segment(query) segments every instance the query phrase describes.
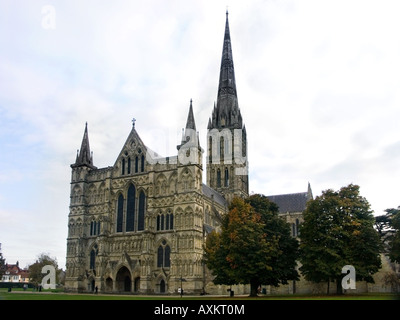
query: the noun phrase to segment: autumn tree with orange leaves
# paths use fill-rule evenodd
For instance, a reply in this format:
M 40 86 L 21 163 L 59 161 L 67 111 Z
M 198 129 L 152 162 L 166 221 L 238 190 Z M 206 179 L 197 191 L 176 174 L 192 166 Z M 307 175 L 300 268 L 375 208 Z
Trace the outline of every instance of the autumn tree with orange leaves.
M 246 199 L 234 198 L 230 206 L 228 214 L 223 217 L 220 234 L 214 231 L 208 235 L 205 250 L 205 263 L 215 276 L 214 283 L 230 285 L 235 284 L 251 284 L 251 296 L 256 296 L 259 285 L 273 285 L 286 284 L 288 280 L 298 279 L 298 274 L 295 268 L 298 245 L 297 240 L 290 236 L 290 227 L 284 220 L 278 217 L 278 208 L 263 195 L 255 194 Z

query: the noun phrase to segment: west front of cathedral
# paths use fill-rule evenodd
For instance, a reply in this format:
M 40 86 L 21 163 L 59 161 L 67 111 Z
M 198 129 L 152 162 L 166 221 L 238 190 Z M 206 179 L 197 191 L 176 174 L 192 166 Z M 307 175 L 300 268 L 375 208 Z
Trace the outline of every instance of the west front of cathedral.
M 89 132 L 86 124 L 80 149 L 72 166 L 68 224 L 65 290 L 73 292 L 125 293 L 150 294 L 179 294 L 182 288 L 187 294 L 227 294 L 227 287 L 214 285 L 212 275 L 205 265 L 203 259 L 205 241 L 208 234 L 213 230 L 219 231 L 222 217 L 227 213 L 229 204 L 234 197 L 247 197 L 249 193 L 247 133 L 238 104 L 228 16 L 227 12 L 216 102 L 212 109 L 207 128 L 207 144 L 204 149 L 200 145 L 194 114 L 192 100 L 189 105 L 186 124 L 176 155 L 161 158 L 142 141 L 133 121 L 131 130 L 113 166 L 98 168 L 94 165 L 89 143 Z M 306 192 L 268 196 L 269 200 L 277 204 L 280 216 L 289 224 L 293 238 L 299 236 L 299 225 L 303 220 L 303 212 L 308 201 L 314 197 L 309 183 Z M 283 294 L 292 293 L 316 293 L 327 292 L 322 284 L 310 283 L 302 278 L 279 288 L 263 286 L 262 292 Z M 381 271 L 374 275 L 375 284 L 357 283 L 358 292 L 387 291 L 391 289 L 384 282 L 384 271 L 390 270 L 389 259 L 383 257 Z M 233 288 L 236 293 L 249 293 L 249 286 L 239 285 Z
M 68 223 L 66 274 L 66 290 L 81 292 L 93 291 L 155 294 L 160 293 L 178 293 L 183 286 L 185 293 L 203 293 L 212 283 L 212 277 L 203 262 L 203 251 L 206 237 L 209 232 L 219 228 L 221 217 L 227 212 L 229 201 L 235 196 L 244 197 L 248 195 L 248 171 L 246 130 L 242 120 L 237 98 L 228 17 L 227 13 L 217 99 L 208 124 L 206 164 L 207 184 L 203 183 L 203 150 L 200 145 L 191 100 L 181 144 L 177 146 L 177 156 L 160 158 L 145 145 L 136 130 L 134 121 L 129 135 L 113 166 L 102 168 L 95 167 L 90 149 L 88 127 L 86 123 L 81 147 L 72 166 L 70 204 Z

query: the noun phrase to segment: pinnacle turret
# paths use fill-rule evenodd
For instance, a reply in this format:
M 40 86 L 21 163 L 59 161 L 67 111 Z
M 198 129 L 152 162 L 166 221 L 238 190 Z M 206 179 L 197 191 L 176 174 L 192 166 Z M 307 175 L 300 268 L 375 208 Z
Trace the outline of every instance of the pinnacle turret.
M 71 167 L 87 166 L 92 168 L 96 168 L 93 166 L 93 156 L 90 150 L 89 140 L 88 133 L 88 126 L 86 121 L 84 133 L 82 141 L 80 150 L 77 153 L 76 162 Z
M 191 98 L 190 103 L 189 111 L 188 115 L 185 129 L 182 129 L 182 139 L 181 144 L 177 146 L 178 151 L 179 150 L 181 146 L 189 142 L 192 143 L 197 144 L 195 145 L 199 146 L 199 138 L 197 133 L 193 110 L 192 100 Z

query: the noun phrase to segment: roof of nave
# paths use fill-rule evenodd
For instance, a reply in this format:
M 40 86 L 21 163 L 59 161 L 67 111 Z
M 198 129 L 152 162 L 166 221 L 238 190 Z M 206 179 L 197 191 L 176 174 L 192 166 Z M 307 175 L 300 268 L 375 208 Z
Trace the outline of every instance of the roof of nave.
M 310 184 L 308 184 L 308 188 L 307 192 L 296 193 L 288 194 L 275 195 L 267 196 L 268 199 L 278 205 L 279 209 L 279 213 L 301 212 L 305 210 L 307 201 L 312 199 L 313 197 Z
M 211 198 L 213 197 L 215 202 L 223 206 L 227 206 L 227 202 L 225 198 L 219 193 L 205 184 L 202 184 L 202 190 L 203 194 L 209 198 Z

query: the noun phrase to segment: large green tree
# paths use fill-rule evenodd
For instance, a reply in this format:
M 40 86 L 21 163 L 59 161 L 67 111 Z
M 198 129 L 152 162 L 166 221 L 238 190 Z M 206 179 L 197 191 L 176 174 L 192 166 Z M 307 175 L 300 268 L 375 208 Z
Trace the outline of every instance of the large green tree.
M 290 237 L 290 229 L 288 224 L 278 217 L 278 208 L 263 195 L 253 195 L 247 199 L 234 198 L 227 215 L 223 217 L 220 233 L 213 232 L 207 238 L 205 250 L 205 259 L 207 266 L 215 275 L 214 283 L 231 285 L 240 283 L 245 284 L 250 284 L 251 290 L 250 296 L 257 296 L 257 289 L 262 284 L 277 286 L 281 283 L 285 283 L 289 280 L 297 279 L 298 275 L 295 269 L 298 244 L 296 239 Z
M 388 247 L 388 251 L 391 261 L 395 262 L 400 263 L 400 206 L 396 209 L 393 208 L 385 210 L 386 214 L 385 216 L 389 222 L 389 230 L 391 230 L 387 233 Z
M 315 282 L 328 282 L 328 291 L 330 281 L 336 281 L 337 293 L 342 293 L 341 280 L 343 278 L 342 269 L 345 265 L 351 265 L 355 268 L 357 280 L 364 280 L 368 282 L 373 282 L 372 276 L 381 266 L 380 254 L 381 244 L 378 233 L 374 228 L 375 220 L 368 202 L 359 192 L 359 186 L 351 184 L 346 187 L 342 187 L 339 191 L 327 190 L 313 200 L 310 200 L 304 213 L 304 221 L 300 227 L 300 261 L 302 265 L 300 270 L 307 280 Z

